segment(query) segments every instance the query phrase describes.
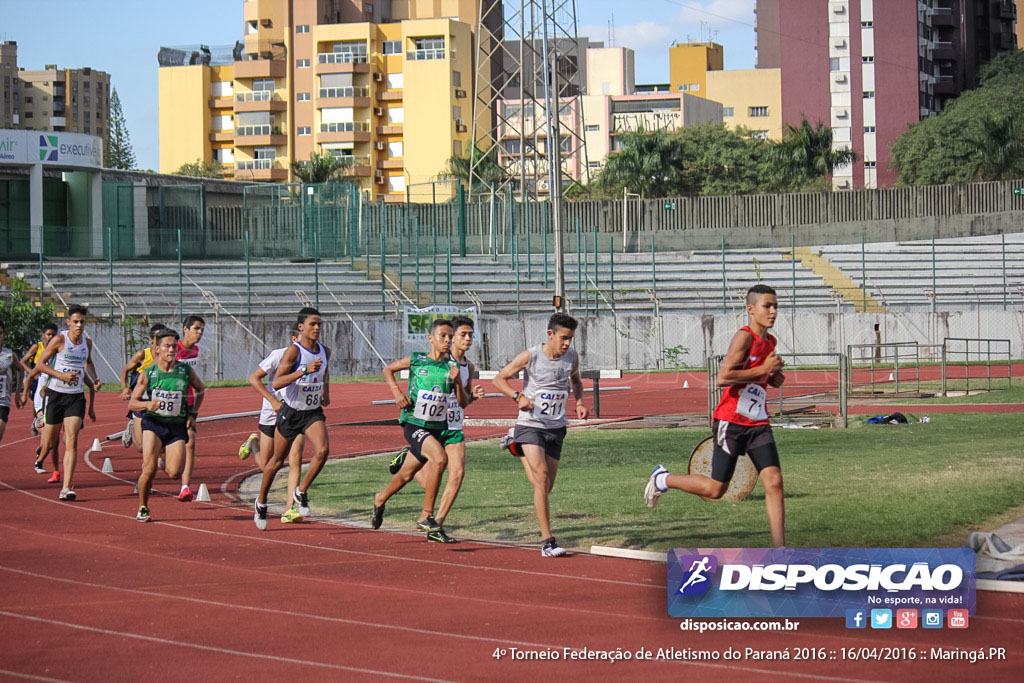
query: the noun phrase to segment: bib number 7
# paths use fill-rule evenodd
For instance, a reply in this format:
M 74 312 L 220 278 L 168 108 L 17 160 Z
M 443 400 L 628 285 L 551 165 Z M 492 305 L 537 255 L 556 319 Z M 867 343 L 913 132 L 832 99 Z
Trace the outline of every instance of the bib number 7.
M 738 398 L 736 410 L 737 414 L 741 415 L 753 421 L 760 421 L 769 419 L 766 408 L 767 391 L 758 384 L 748 384 L 742 389 Z

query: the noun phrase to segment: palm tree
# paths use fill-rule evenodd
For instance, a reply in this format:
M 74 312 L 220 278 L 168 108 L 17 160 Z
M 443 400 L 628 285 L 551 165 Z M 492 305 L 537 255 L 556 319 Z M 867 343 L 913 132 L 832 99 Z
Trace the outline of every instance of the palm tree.
M 325 152 L 319 154 L 314 152 L 308 162 L 293 162 L 291 165 L 294 176 L 304 183 L 313 184 L 334 181 L 349 182 L 343 175 L 345 170 L 352 166 L 352 160 L 333 156 L 329 153 Z
M 467 188 L 472 184 L 475 192 L 479 185 L 490 187 L 501 184 L 508 179 L 508 175 L 497 162 L 498 146 L 494 145 L 485 151 L 474 145 L 470 156 L 452 156 L 447 160 L 443 174 L 458 179 Z
M 1024 164 L 1024 133 L 1019 118 L 996 113 L 991 113 L 980 118 L 981 129 L 980 133 L 965 135 L 966 142 L 975 148 L 977 164 L 976 175 L 978 181 L 1008 180 L 1021 177 Z
M 610 155 L 598 179 L 601 186 L 608 190 L 617 191 L 625 190 L 646 197 L 663 197 L 678 194 L 683 186 L 682 172 L 684 168 L 683 149 L 676 138 L 663 131 L 647 132 L 642 128 L 622 136 L 621 149 Z
M 856 153 L 849 149 L 834 149 L 832 145 L 833 141 L 833 130 L 822 122 L 813 127 L 804 116 L 800 125 L 786 124 L 782 141 L 774 145 L 773 156 L 778 164 L 777 171 L 782 179 L 793 186 L 799 187 L 819 179 L 824 179 L 832 175 L 836 166 L 852 163 L 856 158 Z

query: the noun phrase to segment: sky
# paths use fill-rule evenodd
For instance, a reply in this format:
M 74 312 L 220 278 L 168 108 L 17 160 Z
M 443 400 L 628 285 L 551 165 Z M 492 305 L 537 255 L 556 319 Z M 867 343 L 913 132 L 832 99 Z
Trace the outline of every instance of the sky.
M 157 53 L 161 46 L 194 45 L 231 45 L 243 35 L 242 0 L 86 0 L 0 0 L 0 39 L 18 42 L 18 65 L 29 70 L 42 69 L 47 64 L 57 64 L 58 68 L 89 67 L 107 72 L 120 97 L 139 169 L 158 169 L 158 122 Z M 712 40 L 725 46 L 725 69 L 741 69 L 754 67 L 754 0 L 636 0 L 627 4 L 619 0 L 576 0 L 580 35 L 608 44 L 610 22 L 614 21 L 614 45 L 635 50 L 636 83 L 668 82 L 668 50 L 673 42 Z

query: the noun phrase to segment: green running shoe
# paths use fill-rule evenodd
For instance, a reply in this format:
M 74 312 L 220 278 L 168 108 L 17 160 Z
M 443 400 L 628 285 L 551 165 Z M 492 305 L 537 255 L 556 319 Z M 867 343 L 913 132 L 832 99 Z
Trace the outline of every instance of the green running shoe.
M 389 470 L 392 475 L 397 473 L 401 468 L 404 463 L 405 458 L 409 450 L 409 447 L 403 447 L 392 459 L 389 464 Z
M 284 513 L 281 518 L 282 523 L 301 523 L 304 519 L 297 509 L 293 506 Z

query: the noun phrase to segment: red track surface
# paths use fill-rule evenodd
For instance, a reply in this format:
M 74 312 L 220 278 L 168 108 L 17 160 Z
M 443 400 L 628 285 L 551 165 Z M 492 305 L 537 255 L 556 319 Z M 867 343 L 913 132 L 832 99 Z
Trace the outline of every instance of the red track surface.
M 133 521 L 137 503 L 130 489 L 140 460 L 115 443 L 81 461 L 76 479 L 79 503 L 59 503 L 56 489 L 28 466 L 35 443 L 27 433 L 28 413 L 16 411 L 0 451 L 0 499 L 3 503 L 0 542 L 0 678 L 44 677 L 61 680 L 102 680 L 207 678 L 353 680 L 392 677 L 451 680 L 593 679 L 735 679 L 922 680 L 946 679 L 1017 680 L 1024 651 L 1024 596 L 978 592 L 979 610 L 966 631 L 852 631 L 838 619 L 803 620 L 797 633 L 685 632 L 665 612 L 665 565 L 579 554 L 562 560 L 543 559 L 536 550 L 469 542 L 448 546 L 424 543 L 422 537 L 315 523 L 283 528 L 274 518 L 267 533 L 254 529 L 249 506 L 235 503 L 232 486 L 247 469 L 236 457 L 238 441 L 252 430 L 252 419 L 201 424 L 198 465 L 193 483 L 207 483 L 213 502 L 183 504 L 157 494 L 151 504 L 155 523 L 144 525 Z M 745 650 L 901 646 L 927 649 L 940 645 L 969 649 L 1007 646 L 1008 662 L 873 662 L 825 661 L 762 661 L 749 658 L 703 662 L 517 661 L 491 658 L 496 648 L 562 652 L 563 647 L 597 650 Z M 605 384 L 630 384 L 633 390 L 602 395 L 604 417 L 703 409 L 702 377 L 687 375 L 692 389 L 681 390 L 682 376 L 654 375 Z M 329 424 L 394 417 L 394 407 L 368 407 L 369 400 L 390 397 L 381 385 L 335 385 L 328 414 Z M 393 448 L 402 441 L 398 429 L 378 426 L 332 426 L 332 454 L 345 455 Z M 109 393 L 99 396 L 99 423 L 86 425 L 81 441 L 85 446 L 123 427 L 123 404 Z M 220 414 L 257 407 L 248 389 L 218 389 L 209 393 L 204 414 Z M 508 402 L 492 398 L 473 406 L 471 417 L 511 417 Z M 99 473 L 103 457 L 112 458 L 114 475 Z M 501 433 L 502 428 L 473 428 L 472 436 Z M 158 476 L 157 488 L 169 493 L 173 488 Z M 699 532 L 679 544 L 700 544 Z M 638 473 L 637 502 L 645 473 Z

